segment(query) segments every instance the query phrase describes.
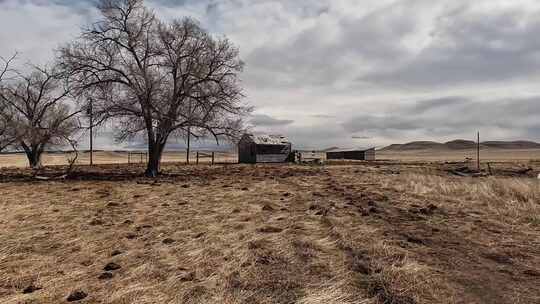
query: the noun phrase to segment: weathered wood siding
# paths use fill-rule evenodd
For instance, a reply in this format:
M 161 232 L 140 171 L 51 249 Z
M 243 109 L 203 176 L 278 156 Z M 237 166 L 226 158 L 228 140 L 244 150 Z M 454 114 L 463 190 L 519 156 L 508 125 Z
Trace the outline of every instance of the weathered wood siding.
M 239 163 L 256 163 L 257 159 L 256 158 L 256 144 L 249 140 L 246 140 L 244 137 L 239 141 L 238 146 L 238 157 Z
M 292 144 L 287 142 L 282 144 L 259 144 L 255 142 L 248 136 L 243 136 L 238 143 L 238 157 L 239 163 L 278 163 L 287 162 L 290 160 L 292 149 Z

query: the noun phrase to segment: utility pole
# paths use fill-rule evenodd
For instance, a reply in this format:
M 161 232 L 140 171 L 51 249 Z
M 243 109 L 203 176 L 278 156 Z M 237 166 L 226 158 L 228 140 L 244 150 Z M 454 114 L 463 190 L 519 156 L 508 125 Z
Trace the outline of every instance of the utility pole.
M 188 126 L 187 136 L 187 146 L 186 163 L 189 164 L 190 162 L 190 140 L 191 134 L 190 130 L 191 128 L 192 127 Z
M 477 137 L 477 169 L 479 173 L 481 169 L 480 166 L 480 133 L 478 130 Z
M 190 162 L 190 147 L 191 129 L 192 110 L 192 105 L 191 101 L 188 101 L 189 103 L 188 113 L 189 117 L 189 123 L 187 131 L 187 137 L 186 164 L 189 164 Z
M 92 167 L 93 163 L 93 106 L 92 99 L 90 98 L 88 99 L 89 103 L 88 108 L 88 112 L 87 114 L 89 115 L 90 127 L 89 126 L 90 132 L 90 164 Z

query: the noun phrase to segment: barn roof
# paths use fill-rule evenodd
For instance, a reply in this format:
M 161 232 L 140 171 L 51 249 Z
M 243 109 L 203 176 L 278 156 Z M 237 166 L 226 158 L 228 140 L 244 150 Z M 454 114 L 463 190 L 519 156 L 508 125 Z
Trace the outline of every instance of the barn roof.
M 324 152 L 364 152 L 370 150 L 375 149 L 375 147 L 361 147 L 359 148 L 344 148 L 334 149 L 326 151 Z
M 290 143 L 290 142 L 287 137 L 280 135 L 260 135 L 246 134 L 245 137 L 247 137 L 256 144 L 261 145 L 285 145 Z

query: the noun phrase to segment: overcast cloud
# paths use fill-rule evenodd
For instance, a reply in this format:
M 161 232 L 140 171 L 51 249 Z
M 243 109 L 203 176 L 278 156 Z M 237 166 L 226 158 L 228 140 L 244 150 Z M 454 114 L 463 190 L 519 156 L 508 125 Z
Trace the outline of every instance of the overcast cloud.
M 301 147 L 353 146 L 380 145 L 413 140 L 446 140 L 458 138 L 472 138 L 478 129 L 486 140 L 532 139 L 540 142 L 540 1 L 532 0 L 312 0 L 299 1 L 281 0 L 154 0 L 146 2 L 164 19 L 180 18 L 187 15 L 195 17 L 214 34 L 227 36 L 240 47 L 242 57 L 247 63 L 243 78 L 248 100 L 256 109 L 251 121 L 257 132 L 284 133 Z M 97 19 L 97 14 L 91 1 L 0 0 L 0 55 L 7 56 L 16 50 L 21 52 L 21 61 L 44 62 L 53 56 L 53 48 L 77 36 L 80 27 Z

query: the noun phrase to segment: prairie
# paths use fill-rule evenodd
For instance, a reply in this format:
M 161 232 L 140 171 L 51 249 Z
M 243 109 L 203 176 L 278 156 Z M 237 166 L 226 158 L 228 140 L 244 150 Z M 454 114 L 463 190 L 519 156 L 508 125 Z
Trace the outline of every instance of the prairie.
M 464 161 L 467 159 L 476 159 L 476 150 L 467 149 L 461 150 L 446 150 L 425 149 L 421 150 L 401 151 L 377 151 L 377 159 L 408 162 L 414 161 L 421 162 Z M 481 150 L 481 158 L 483 162 L 511 162 L 524 163 L 540 161 L 540 149 L 496 149 L 490 148 Z M 94 164 L 128 164 L 128 152 L 122 151 L 99 151 L 94 153 Z M 23 168 L 29 166 L 24 154 L 0 154 L 0 168 L 5 167 L 16 167 Z M 43 165 L 67 165 L 69 159 L 73 157 L 73 153 L 45 153 L 43 157 Z M 163 156 L 163 162 L 168 163 L 186 163 L 186 153 L 182 151 L 166 151 Z M 237 162 L 237 156 L 235 152 L 216 152 L 215 157 L 215 161 L 219 163 L 233 163 Z M 79 152 L 77 160 L 77 165 L 87 165 L 90 161 L 90 154 L 87 152 Z M 138 164 L 146 162 L 146 155 L 135 154 L 131 156 L 131 163 Z M 308 159 L 315 158 L 325 159 L 325 154 L 320 152 L 315 153 L 303 152 L 303 157 Z M 203 157 L 203 151 L 201 154 L 200 163 L 209 163 L 212 159 L 208 157 Z M 195 164 L 196 156 L 195 151 L 190 154 L 190 162 Z
M 127 164 L 129 160 L 133 164 L 140 164 L 146 162 L 146 155 L 142 152 L 128 156 L 129 153 L 125 151 L 98 151 L 94 153 L 93 160 L 94 164 Z M 5 167 L 14 167 L 23 168 L 28 167 L 28 162 L 25 155 L 21 153 L 19 154 L 0 154 L 0 168 Z M 42 159 L 42 163 L 47 166 L 67 165 L 70 159 L 74 157 L 75 153 L 44 153 Z M 181 151 L 175 152 L 172 151 L 163 153 L 163 162 L 171 162 L 175 163 L 186 162 L 186 153 Z M 237 162 L 237 157 L 235 154 L 222 152 L 215 152 L 215 161 L 228 163 Z M 86 165 L 90 163 L 90 153 L 86 152 L 79 152 L 76 162 L 79 165 Z M 201 151 L 200 163 L 211 163 L 209 152 L 205 152 L 206 158 Z M 195 163 L 196 159 L 196 151 L 190 154 L 190 162 Z
M 476 159 L 476 155 L 477 151 L 473 149 L 453 150 L 446 150 L 424 149 L 422 150 L 398 151 L 380 151 L 376 154 L 379 159 L 383 159 L 409 161 L 463 161 L 467 159 Z M 486 149 L 481 149 L 480 157 L 483 162 L 487 161 L 498 162 L 524 162 L 540 160 L 540 149 L 497 149 L 490 148 Z
M 499 164 L 492 177 L 469 178 L 451 175 L 445 163 L 381 162 L 335 164 L 321 166 L 283 165 L 196 165 L 167 164 L 161 177 L 155 180 L 142 179 L 143 165 L 100 165 L 92 168 L 80 166 L 73 178 L 59 181 L 34 181 L 28 169 L 6 168 L 0 170 L 0 244 L 0 303 L 65 303 L 68 299 L 83 303 L 444 303 L 540 303 L 540 183 L 529 176 L 510 176 L 502 169 L 515 164 Z M 532 177 L 540 168 L 533 165 Z

